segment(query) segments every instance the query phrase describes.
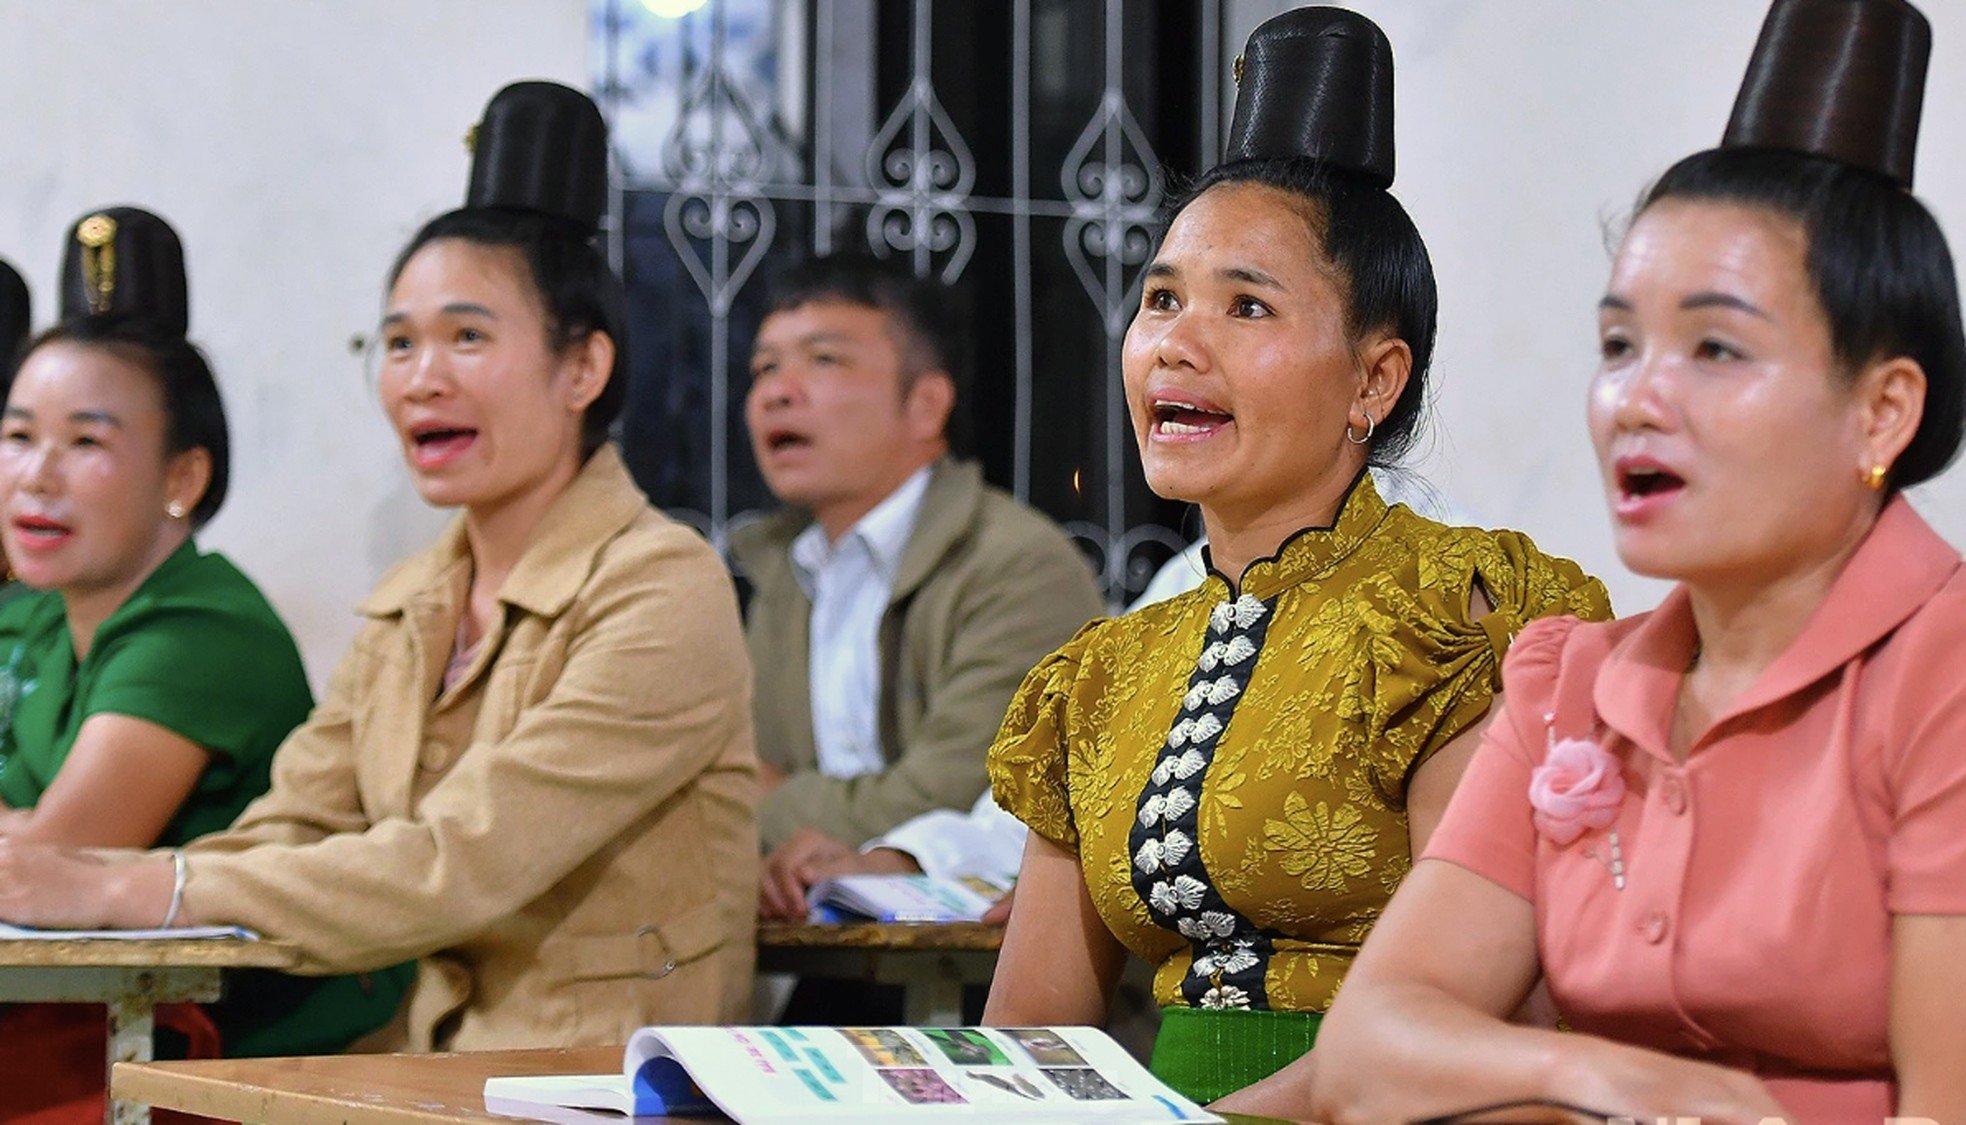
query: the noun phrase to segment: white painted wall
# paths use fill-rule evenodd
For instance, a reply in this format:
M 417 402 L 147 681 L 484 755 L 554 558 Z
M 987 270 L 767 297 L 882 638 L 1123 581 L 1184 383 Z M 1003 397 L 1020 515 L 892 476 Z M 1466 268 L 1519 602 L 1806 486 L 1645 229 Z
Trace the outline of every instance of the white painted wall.
M 23 267 L 48 318 L 62 232 L 85 209 L 118 201 L 145 204 L 170 218 L 184 235 L 193 278 L 193 336 L 209 349 L 227 396 L 235 441 L 233 498 L 203 537 L 254 575 L 294 628 L 318 684 L 356 627 L 351 608 L 388 563 L 426 541 L 443 520 L 414 498 L 348 339 L 372 325 L 388 260 L 420 221 L 460 200 L 468 163 L 459 139 L 495 87 L 521 76 L 585 83 L 588 25 L 585 0 L 338 0 L 331 4 L 227 0 L 97 0 L 77 5 L 0 1 L 0 253 Z M 1607 579 L 1622 610 L 1649 607 L 1659 587 L 1624 574 L 1612 549 L 1582 418 L 1584 386 L 1594 363 L 1593 306 L 1606 274 L 1605 234 L 1649 177 L 1718 137 L 1764 9 L 1762 0 L 1355 0 L 1388 30 L 1398 56 L 1399 193 L 1429 240 L 1444 291 L 1435 438 L 1420 470 L 1490 522 L 1520 527 Z M 1919 168 L 1919 191 L 1966 249 L 1966 1 L 1922 0 L 1938 38 Z M 1914 498 L 1950 539 L 1966 543 L 1966 470 L 1956 469 Z M 1276 0 L 1231 0 L 1230 54 L 1260 19 L 1286 6 Z
M 469 162 L 460 140 L 494 89 L 513 79 L 542 76 L 585 86 L 588 25 L 585 0 L 336 0 L 331 4 L 246 0 L 92 0 L 83 4 L 7 0 L 0 9 L 0 250 L 28 275 L 40 324 L 52 319 L 62 233 L 86 209 L 113 203 L 141 204 L 169 218 L 185 240 L 192 294 L 192 337 L 208 350 L 225 393 L 234 444 L 232 496 L 200 541 L 229 555 L 261 584 L 297 635 L 317 687 L 357 627 L 352 609 L 387 564 L 427 541 L 444 521 L 412 492 L 350 339 L 374 325 L 386 268 L 420 222 L 461 202 Z
M 1411 211 L 1433 254 L 1442 295 L 1434 442 L 1417 466 L 1435 485 L 1494 524 L 1518 527 L 1606 580 L 1622 613 L 1651 607 L 1664 585 L 1626 574 L 1614 551 L 1584 422 L 1584 393 L 1595 363 L 1595 306 L 1608 272 L 1607 231 L 1615 232 L 1641 188 L 1682 155 L 1717 144 L 1763 16 L 1766 0 L 1348 0 L 1384 27 L 1395 49 L 1398 168 L 1394 191 Z M 1966 257 L 1966 0 L 1914 0 L 1933 22 L 1935 41 L 1915 187 L 1950 235 L 1956 256 Z M 1957 467 L 1912 495 L 1919 508 L 1953 543 L 1966 545 L 1966 467 Z M 1224 45 L 1232 57 L 1257 22 L 1292 5 L 1276 0 L 1230 0 L 1233 25 Z

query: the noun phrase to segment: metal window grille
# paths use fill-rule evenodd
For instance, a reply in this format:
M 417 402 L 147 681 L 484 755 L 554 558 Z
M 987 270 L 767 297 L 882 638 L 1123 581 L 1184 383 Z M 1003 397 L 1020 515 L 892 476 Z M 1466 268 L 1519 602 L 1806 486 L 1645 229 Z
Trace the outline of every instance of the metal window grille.
M 614 130 L 619 177 L 608 248 L 629 286 L 633 376 L 622 441 L 632 469 L 655 500 L 723 546 L 730 530 L 771 505 L 752 460 L 740 417 L 763 274 L 777 254 L 866 250 L 952 285 L 969 312 L 976 372 L 964 388 L 976 454 L 990 479 L 1059 520 L 1087 552 L 1112 603 L 1123 604 L 1184 541 L 1182 508 L 1153 498 L 1141 479 L 1120 383 L 1120 348 L 1171 183 L 1167 163 L 1191 170 L 1213 158 L 1221 112 L 1221 0 L 710 0 L 684 15 L 658 15 L 685 0 L 594 0 L 595 83 Z

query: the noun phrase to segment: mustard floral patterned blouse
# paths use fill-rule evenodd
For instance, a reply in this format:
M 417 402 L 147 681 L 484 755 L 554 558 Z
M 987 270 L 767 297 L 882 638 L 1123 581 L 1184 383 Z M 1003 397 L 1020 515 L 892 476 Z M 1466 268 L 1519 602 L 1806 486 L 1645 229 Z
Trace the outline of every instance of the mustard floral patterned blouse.
M 1499 687 L 1500 657 L 1525 622 L 1549 614 L 1604 619 L 1611 613 L 1604 588 L 1569 561 L 1542 554 L 1520 533 L 1448 527 L 1384 503 L 1363 475 L 1331 528 L 1300 531 L 1273 557 L 1250 566 L 1238 591 L 1215 573 L 1197 590 L 1088 627 L 1028 674 L 988 755 L 997 801 L 1044 837 L 1078 854 L 1093 901 L 1106 925 L 1129 950 L 1156 966 L 1155 997 L 1163 1005 L 1324 1012 L 1365 936 L 1411 864 L 1404 804 L 1406 782 L 1422 761 L 1482 717 Z M 1470 592 L 1476 581 L 1495 611 L 1471 619 Z

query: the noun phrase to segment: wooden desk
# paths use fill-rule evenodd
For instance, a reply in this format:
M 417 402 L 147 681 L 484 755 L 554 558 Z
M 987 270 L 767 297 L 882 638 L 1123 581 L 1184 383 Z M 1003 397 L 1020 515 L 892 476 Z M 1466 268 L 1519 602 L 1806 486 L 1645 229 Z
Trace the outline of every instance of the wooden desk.
M 559 1049 L 423 1055 L 344 1056 L 117 1064 L 112 1077 L 117 1097 L 255 1125 L 508 1125 L 515 1119 L 486 1114 L 482 1086 L 492 1076 L 562 1073 L 581 1074 L 615 1072 L 622 1062 L 622 1048 Z M 703 1125 L 707 1118 L 630 1118 L 568 1110 L 555 1121 L 598 1125 Z M 1239 1125 L 1262 1125 L 1261 1119 L 1235 1117 Z
M 845 925 L 765 924 L 757 932 L 759 971 L 900 985 L 904 991 L 905 1023 L 916 1026 L 961 1026 L 962 987 L 990 982 L 1003 936 L 1003 928 L 975 923 L 873 924 Z
M 297 950 L 283 943 L 231 940 L 0 940 L 0 1003 L 59 1002 L 105 1003 L 108 1011 L 108 1065 L 151 1059 L 154 1006 L 164 1002 L 216 1000 L 220 995 L 222 970 L 238 968 L 288 968 L 298 962 Z M 111 1100 L 104 1116 L 113 1125 L 147 1123 L 150 1116 L 146 1107 Z
M 483 1085 L 490 1076 L 619 1072 L 623 1053 L 619 1046 L 557 1050 L 527 1050 L 418 1055 L 362 1055 L 117 1064 L 113 1072 L 113 1090 L 118 1098 L 234 1121 L 275 1125 L 426 1125 L 430 1123 L 511 1123 L 514 1119 L 489 1115 L 484 1108 Z M 681 1119 L 633 1118 L 568 1111 L 567 1121 L 590 1120 L 624 1125 Z

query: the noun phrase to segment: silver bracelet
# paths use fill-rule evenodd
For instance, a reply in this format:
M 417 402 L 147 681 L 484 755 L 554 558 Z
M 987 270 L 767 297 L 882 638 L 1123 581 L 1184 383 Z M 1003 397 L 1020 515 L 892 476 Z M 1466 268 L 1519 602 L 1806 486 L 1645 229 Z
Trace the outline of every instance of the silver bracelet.
M 173 850 L 172 854 L 174 881 L 168 908 L 160 928 L 165 929 L 173 928 L 181 909 L 183 896 L 187 879 L 187 864 L 181 850 Z

